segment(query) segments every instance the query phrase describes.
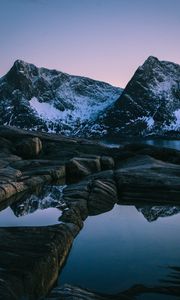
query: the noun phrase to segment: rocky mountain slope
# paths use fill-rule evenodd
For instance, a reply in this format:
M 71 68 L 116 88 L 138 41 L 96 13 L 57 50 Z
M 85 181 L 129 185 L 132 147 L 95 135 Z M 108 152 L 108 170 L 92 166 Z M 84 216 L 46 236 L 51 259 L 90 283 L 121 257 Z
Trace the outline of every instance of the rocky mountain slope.
M 115 101 L 117 100 L 121 93 L 122 89 L 114 87 L 106 83 L 79 76 L 73 76 L 59 71 L 42 68 L 38 68 L 34 65 L 20 60 L 17 60 L 11 69 L 4 77 L 0 79 L 0 125 L 10 125 L 28 129 L 40 129 L 46 131 L 62 132 L 68 134 L 77 135 L 88 121 L 92 121 L 96 119 L 100 111 L 102 112 Z
M 97 123 L 110 135 L 147 135 L 151 134 L 162 135 L 172 132 L 180 132 L 180 65 L 165 61 L 159 61 L 157 58 L 150 56 L 144 63 L 143 65 L 139 67 L 119 98 L 105 114 L 102 114 Z
M 124 136 L 131 135 L 135 136 L 160 135 L 177 136 L 180 132 L 180 65 L 171 62 L 161 61 L 154 57 L 150 56 L 137 70 L 132 78 L 124 90 L 110 85 L 106 83 L 93 80 L 88 78 L 70 75 L 54 70 L 50 70 L 43 68 L 38 68 L 31 64 L 18 60 L 14 64 L 10 71 L 0 80 L 0 124 L 16 126 L 27 129 L 37 129 L 45 131 L 62 133 L 66 135 L 83 136 Z

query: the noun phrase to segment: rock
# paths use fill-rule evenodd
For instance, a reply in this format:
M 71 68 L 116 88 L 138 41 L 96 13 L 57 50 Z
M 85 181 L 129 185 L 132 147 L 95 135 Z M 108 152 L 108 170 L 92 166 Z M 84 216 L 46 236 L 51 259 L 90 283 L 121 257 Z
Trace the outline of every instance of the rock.
M 180 187 L 179 183 L 180 173 L 180 166 L 178 165 L 163 162 L 150 157 L 145 155 L 138 155 L 134 157 L 127 160 L 122 163 L 119 169 L 115 171 L 115 176 L 119 193 L 122 200 L 131 201 L 162 201 L 166 202 L 179 201 L 180 197 Z
M 16 194 L 27 190 L 28 188 L 28 186 L 23 182 L 12 182 L 8 183 L 0 184 L 0 202 L 2 202 L 7 199 Z
M 102 171 L 107 170 L 113 170 L 115 165 L 114 163 L 114 159 L 111 157 L 106 156 L 102 156 L 100 162 L 101 160 L 101 167 Z
M 113 208 L 114 205 L 117 201 L 117 191 L 115 182 L 113 180 L 103 179 L 95 179 L 97 180 L 92 180 L 90 187 L 91 189 L 89 198 L 87 204 L 88 202 L 88 207 L 89 215 L 94 215 L 102 213 L 108 211 Z
M 78 229 L 82 229 L 83 225 L 83 221 L 82 220 L 80 211 L 77 206 L 74 206 L 74 208 L 66 209 L 65 209 L 59 219 L 59 221 L 61 221 L 67 223 L 71 223 L 76 225 L 80 228 Z
M 63 265 L 72 244 L 74 237 L 72 234 L 73 231 L 75 235 L 75 229 L 74 225 L 69 225 L 62 224 L 58 225 L 43 227 L 32 227 L 0 228 L 0 238 L 1 242 L 0 253 L 0 300 L 14 300 L 26 298 L 31 300 L 44 298 L 57 279 L 60 270 Z
M 34 138 L 28 138 L 24 139 L 16 145 L 16 151 L 17 155 L 18 155 L 24 158 L 33 158 L 38 156 L 42 150 L 42 144 L 41 140 L 37 137 L 32 137 Z
M 75 157 L 69 161 L 66 165 L 66 177 L 67 183 L 71 183 L 76 182 L 89 175 L 93 173 L 98 172 L 101 170 L 100 157 L 95 157 Z

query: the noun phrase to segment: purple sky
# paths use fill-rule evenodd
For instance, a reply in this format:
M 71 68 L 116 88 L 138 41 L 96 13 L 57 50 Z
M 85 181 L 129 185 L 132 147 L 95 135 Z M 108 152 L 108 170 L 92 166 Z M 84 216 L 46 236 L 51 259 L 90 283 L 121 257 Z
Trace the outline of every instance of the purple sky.
M 132 76 L 137 67 L 150 55 L 156 56 L 161 60 L 169 60 L 180 64 L 180 0 L 0 0 L 0 76 L 4 75 L 9 69 L 16 59 L 22 59 L 40 66 L 57 69 L 72 74 L 81 75 L 108 82 L 121 87 L 124 87 Z

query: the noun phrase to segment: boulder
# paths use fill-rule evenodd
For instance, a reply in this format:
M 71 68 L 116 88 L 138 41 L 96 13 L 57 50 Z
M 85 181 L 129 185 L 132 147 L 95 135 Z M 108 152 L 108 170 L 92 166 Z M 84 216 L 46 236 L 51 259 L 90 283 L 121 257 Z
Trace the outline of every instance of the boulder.
M 30 137 L 32 138 L 28 138 L 24 139 L 16 145 L 16 154 L 24 158 L 33 158 L 38 156 L 42 150 L 42 144 L 41 140 L 37 137 Z
M 117 191 L 115 182 L 113 180 L 103 179 L 95 179 L 97 180 L 92 180 L 91 185 L 91 190 L 90 195 L 88 201 L 88 207 L 89 215 L 94 215 L 102 213 L 108 211 L 113 208 L 114 205 L 117 201 Z
M 101 169 L 100 157 L 96 156 L 91 156 L 93 157 L 75 157 L 69 161 L 66 165 L 66 173 L 67 183 L 71 183 L 76 182 L 89 175 L 96 172 L 99 172 Z

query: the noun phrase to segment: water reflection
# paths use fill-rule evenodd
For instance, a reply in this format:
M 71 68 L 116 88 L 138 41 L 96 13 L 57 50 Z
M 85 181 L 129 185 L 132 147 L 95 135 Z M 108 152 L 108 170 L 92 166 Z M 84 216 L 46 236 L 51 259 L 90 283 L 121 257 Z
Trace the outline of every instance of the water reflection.
M 142 213 L 144 217 L 145 217 L 147 221 L 151 222 L 155 221 L 160 217 L 167 217 L 175 215 L 179 213 L 180 211 L 180 206 L 175 206 L 165 205 L 167 206 L 161 205 L 163 206 L 157 205 L 152 206 L 148 205 L 143 205 L 143 207 L 139 206 L 136 206 L 137 210 Z
M 128 290 L 135 285 L 156 287 L 156 289 L 152 289 L 145 288 L 145 292 L 141 290 L 137 293 L 158 293 L 157 288 L 162 283 L 162 279 L 167 278 L 169 274 L 168 266 L 174 265 L 178 267 L 180 259 L 180 241 L 179 237 L 180 221 L 179 207 L 163 206 L 143 206 L 139 207 L 123 205 L 115 205 L 114 209 L 106 213 L 97 216 L 89 217 L 85 223 L 84 229 L 79 234 L 74 243 L 66 264 L 59 278 L 59 285 L 67 283 L 73 285 L 80 286 L 101 293 L 105 293 L 114 294 L 123 291 Z
M 37 192 L 33 194 L 28 196 L 23 196 L 21 200 L 16 203 L 11 204 L 11 208 L 14 213 L 17 217 L 32 213 L 39 209 L 43 210 L 49 208 L 53 208 L 53 207 L 62 209 L 65 205 L 65 204 L 62 198 L 64 186 L 45 186 L 42 188 L 38 188 L 40 189 L 35 191 Z
M 65 204 L 62 198 L 63 190 L 65 186 L 56 186 L 49 186 L 39 187 L 33 194 L 29 195 L 25 193 L 20 194 L 16 197 L 11 198 L 5 206 L 4 203 L 1 207 L 0 216 L 0 226 L 6 227 L 9 226 L 39 226 L 52 225 L 60 222 L 58 220 L 62 213 L 62 209 L 65 209 Z

